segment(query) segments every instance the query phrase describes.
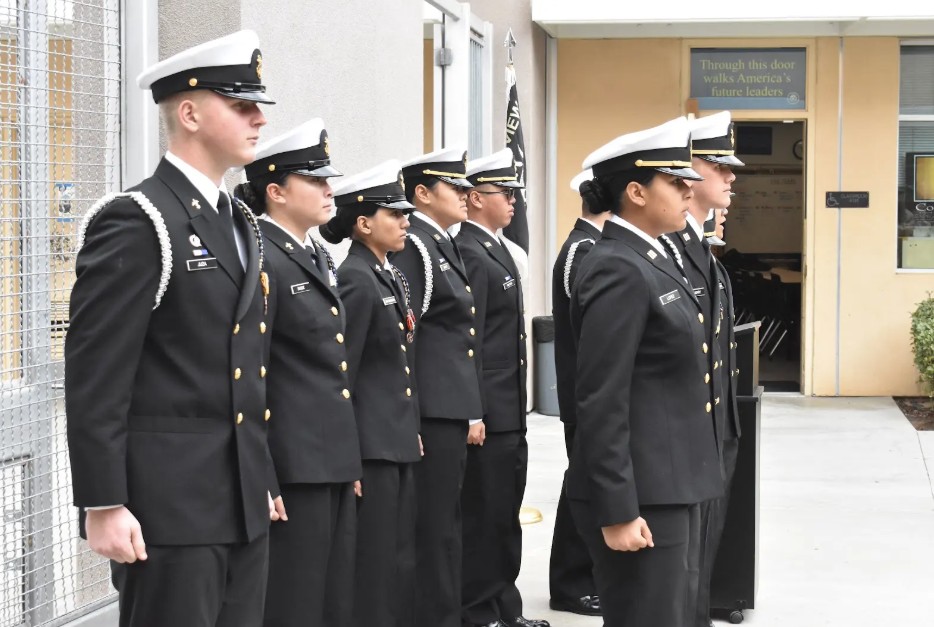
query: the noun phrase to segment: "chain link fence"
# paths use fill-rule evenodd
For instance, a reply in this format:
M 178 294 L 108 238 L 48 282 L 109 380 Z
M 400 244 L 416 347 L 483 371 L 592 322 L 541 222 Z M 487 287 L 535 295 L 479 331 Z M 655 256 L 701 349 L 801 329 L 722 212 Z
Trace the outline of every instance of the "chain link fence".
M 76 232 L 84 212 L 106 191 L 120 188 L 121 42 L 120 0 L 0 0 L 0 560 L 0 627 L 61 624 L 114 599 L 107 564 L 89 551 L 77 533 L 77 512 L 72 506 L 71 479 L 65 433 L 63 343 L 68 324 L 68 300 L 74 274 Z

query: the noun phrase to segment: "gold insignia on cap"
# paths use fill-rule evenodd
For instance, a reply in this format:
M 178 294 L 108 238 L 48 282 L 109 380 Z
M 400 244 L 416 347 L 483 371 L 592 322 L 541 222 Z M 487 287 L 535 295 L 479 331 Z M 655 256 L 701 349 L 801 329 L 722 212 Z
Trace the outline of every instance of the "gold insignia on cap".
M 276 167 L 276 165 L 274 164 L 269 164 L 268 169 L 271 172 L 275 171 Z
M 468 154 L 465 150 L 463 157 L 463 161 L 465 170 L 466 172 L 468 161 Z
M 731 148 L 735 148 L 735 128 L 731 123 L 730 130 L 730 138 Z
M 191 87 L 193 87 L 197 86 L 198 82 L 198 79 L 193 77 L 194 78 L 190 78 L 188 82 Z
M 256 66 L 256 72 L 258 80 L 262 80 L 263 66 L 263 60 L 261 55 L 257 55 Z
M 405 189 L 404 176 L 402 172 L 400 170 L 399 175 L 399 183 L 403 190 L 404 191 Z
M 327 136 L 326 136 L 323 141 L 323 149 L 325 153 L 325 155 L 329 156 L 330 155 L 329 146 L 329 140 Z

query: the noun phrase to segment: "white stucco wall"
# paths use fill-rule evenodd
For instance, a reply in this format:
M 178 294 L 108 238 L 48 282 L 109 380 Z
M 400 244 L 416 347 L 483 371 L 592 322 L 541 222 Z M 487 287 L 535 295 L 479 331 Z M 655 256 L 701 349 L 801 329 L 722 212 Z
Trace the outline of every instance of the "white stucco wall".
M 422 151 L 422 4 L 416 0 L 343 0 L 339 2 L 320 0 L 241 0 L 240 7 L 243 25 L 257 31 L 261 40 L 264 59 L 264 81 L 278 104 L 267 108 L 268 125 L 264 130 L 264 137 L 272 137 L 312 117 L 323 117 L 328 131 L 333 165 L 346 174 L 353 174 L 389 158 L 405 159 Z

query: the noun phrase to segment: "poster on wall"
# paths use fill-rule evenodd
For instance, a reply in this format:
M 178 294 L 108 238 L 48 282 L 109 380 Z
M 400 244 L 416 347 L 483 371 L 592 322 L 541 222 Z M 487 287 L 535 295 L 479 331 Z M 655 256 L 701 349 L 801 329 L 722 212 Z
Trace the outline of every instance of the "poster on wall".
M 806 48 L 691 48 L 691 60 L 690 97 L 696 100 L 700 110 L 804 110 L 806 102 Z

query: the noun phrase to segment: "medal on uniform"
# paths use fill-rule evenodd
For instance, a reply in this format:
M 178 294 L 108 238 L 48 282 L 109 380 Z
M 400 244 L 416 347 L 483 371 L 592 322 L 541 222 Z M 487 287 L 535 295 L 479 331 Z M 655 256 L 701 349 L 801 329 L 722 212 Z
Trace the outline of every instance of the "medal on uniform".
M 408 330 L 406 334 L 406 338 L 408 343 L 414 343 L 415 316 L 413 310 L 409 308 L 406 313 L 406 325 Z
M 268 274 L 265 272 L 260 272 L 260 281 L 263 293 L 264 303 L 264 315 L 268 314 L 268 296 L 270 292 Z

